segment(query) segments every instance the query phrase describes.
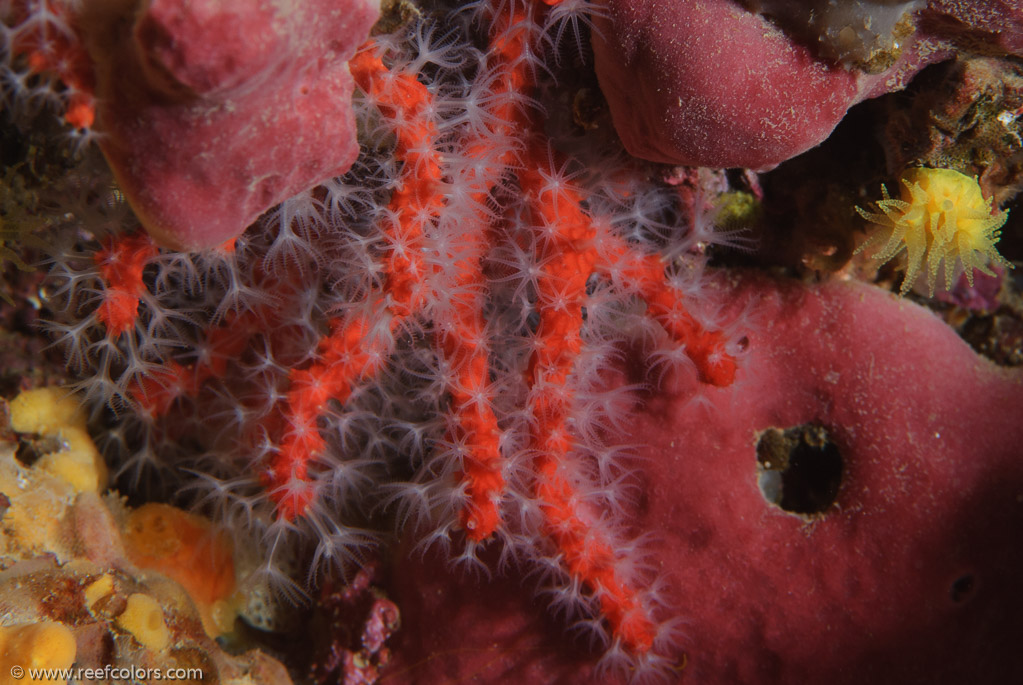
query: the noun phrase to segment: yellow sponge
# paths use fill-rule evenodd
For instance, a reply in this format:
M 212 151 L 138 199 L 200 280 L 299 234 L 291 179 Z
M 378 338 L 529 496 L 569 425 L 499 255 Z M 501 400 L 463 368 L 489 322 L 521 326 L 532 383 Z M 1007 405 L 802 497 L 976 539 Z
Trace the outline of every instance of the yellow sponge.
M 170 632 L 164 620 L 163 612 L 158 602 L 151 596 L 139 593 L 128 596 L 126 609 L 116 620 L 118 626 L 129 632 L 144 646 L 155 651 L 160 651 L 166 648 L 170 641 Z
M 42 683 L 65 683 L 66 679 L 31 677 L 30 671 L 37 669 L 69 669 L 73 663 L 76 655 L 76 642 L 70 629 L 58 622 L 46 621 L 39 623 L 0 627 L 0 685 L 18 685 Z
M 41 388 L 20 393 L 9 405 L 11 426 L 14 431 L 55 437 L 63 445 L 60 450 L 45 455 L 37 461 L 36 466 L 65 480 L 78 492 L 92 491 L 100 492 L 106 487 L 108 475 L 107 468 L 87 431 L 87 420 L 79 402 L 75 396 L 60 388 Z
M 9 403 L 12 428 L 18 432 L 28 432 L 46 435 L 58 433 L 61 429 L 69 427 L 86 429 L 86 418 L 80 404 L 72 394 L 59 388 L 46 387 L 22 392 Z
M 84 588 L 84 593 L 85 603 L 91 613 L 95 604 L 101 599 L 111 594 L 114 589 L 113 579 L 109 574 L 105 574 Z

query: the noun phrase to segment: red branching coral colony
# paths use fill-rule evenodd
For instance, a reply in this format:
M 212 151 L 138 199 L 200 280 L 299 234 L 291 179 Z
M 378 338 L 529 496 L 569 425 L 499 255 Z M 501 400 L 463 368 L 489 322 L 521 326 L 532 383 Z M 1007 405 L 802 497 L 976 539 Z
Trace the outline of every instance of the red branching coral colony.
M 561 44 L 589 9 L 578 3 L 513 1 L 493 7 L 483 2 L 445 17 L 446 31 L 419 20 L 404 34 L 377 37 L 363 47 L 349 65 L 359 88 L 363 154 L 352 172 L 284 202 L 230 246 L 192 255 L 159 250 L 116 205 L 97 213 L 97 197 L 117 198 L 101 187 L 80 190 L 93 218 L 63 235 L 54 253 L 49 296 L 61 309 L 52 327 L 84 374 L 81 386 L 95 406 L 117 409 L 110 447 L 122 450 L 122 478 L 160 473 L 226 524 L 259 540 L 266 552 L 262 570 L 277 587 L 299 591 L 285 569 L 294 544 L 315 546 L 313 573 L 358 561 L 359 550 L 374 540 L 366 522 L 380 510 L 397 512 L 398 524 L 428 544 L 443 543 L 461 563 L 477 564 L 481 545 L 499 544 L 503 557 L 536 570 L 557 605 L 604 641 L 608 662 L 642 675 L 669 668 L 674 657 L 654 573 L 644 570 L 640 550 L 622 519 L 629 479 L 626 452 L 612 444 L 616 426 L 623 420 L 629 388 L 614 388 L 612 372 L 624 346 L 642 344 L 650 359 L 710 386 L 728 386 L 735 380 L 737 336 L 708 322 L 700 243 L 714 237 L 678 227 L 678 204 L 671 187 L 646 180 L 612 144 L 595 143 L 542 105 L 557 96 L 554 76 Z M 473 47 L 471 38 L 479 24 L 490 25 L 487 51 Z

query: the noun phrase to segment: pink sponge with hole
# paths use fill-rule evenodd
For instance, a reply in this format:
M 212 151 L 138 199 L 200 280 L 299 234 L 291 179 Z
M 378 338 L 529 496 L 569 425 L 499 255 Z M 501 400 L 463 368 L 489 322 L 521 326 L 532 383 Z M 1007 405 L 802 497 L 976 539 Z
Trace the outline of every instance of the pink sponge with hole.
M 1023 457 L 1023 370 L 1000 368 L 979 357 L 931 312 L 867 285 L 837 282 L 811 287 L 761 276 L 741 276 L 723 292 L 738 307 L 754 302 L 750 345 L 735 386 L 726 389 L 682 388 L 645 397 L 624 441 L 647 445 L 641 451 L 642 500 L 629 521 L 635 534 L 653 533 L 652 565 L 669 580 L 665 598 L 681 622 L 679 682 L 715 685 L 802 683 L 808 685 L 1023 683 L 1023 663 L 1017 648 L 1023 636 Z M 451 577 L 439 566 L 413 559 L 398 568 L 394 592 L 405 622 L 397 649 L 396 683 L 431 683 L 443 680 L 500 683 L 522 676 L 535 683 L 593 683 L 592 663 L 545 613 L 545 604 L 516 583 L 484 583 Z M 760 485 L 771 493 L 755 447 L 767 430 L 812 425 L 826 432 L 826 446 L 789 464 L 783 475 L 781 505 L 816 492 L 817 514 L 793 514 L 768 501 Z M 837 490 L 825 486 L 838 474 Z
M 214 246 L 240 234 L 259 214 L 289 196 L 350 168 L 358 153 L 355 124 L 350 102 L 353 83 L 346 64 L 379 16 L 379 3 L 371 0 L 312 0 L 290 4 L 267 0 L 155 0 L 145 2 L 85 3 L 80 24 L 96 68 L 99 141 L 123 191 L 148 231 L 160 244 L 184 250 Z

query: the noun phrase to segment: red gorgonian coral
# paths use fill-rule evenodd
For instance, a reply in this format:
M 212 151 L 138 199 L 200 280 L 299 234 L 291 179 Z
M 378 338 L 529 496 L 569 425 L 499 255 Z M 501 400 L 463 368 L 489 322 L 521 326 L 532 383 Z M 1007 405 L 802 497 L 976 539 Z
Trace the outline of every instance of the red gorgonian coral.
M 329 564 L 348 565 L 374 537 L 367 529 L 381 510 L 391 512 L 401 529 L 428 544 L 444 544 L 458 562 L 477 565 L 480 546 L 499 544 L 504 558 L 537 573 L 556 605 L 603 641 L 608 663 L 640 676 L 671 668 L 675 656 L 655 573 L 643 568 L 641 545 L 622 519 L 623 505 L 631 499 L 627 453 L 611 440 L 626 416 L 630 390 L 611 382 L 625 346 L 642 347 L 653 369 L 708 386 L 729 386 L 735 377 L 739 333 L 710 322 L 702 246 L 715 236 L 682 223 L 676 190 L 654 180 L 600 133 L 584 135 L 558 104 L 557 62 L 581 31 L 589 9 L 585 2 L 535 4 L 518 0 L 453 9 L 435 25 L 428 18 L 366 44 L 350 65 L 361 91 L 362 154 L 353 171 L 282 203 L 230 247 L 194 254 L 159 251 L 140 237 L 129 217 L 73 219 L 56 237 L 49 298 L 57 313 L 51 327 L 83 374 L 82 388 L 97 407 L 112 406 L 119 412 L 110 439 L 122 453 L 121 474 L 134 488 L 146 474 L 161 473 L 166 488 L 195 495 L 194 502 L 266 550 L 262 572 L 277 589 L 300 592 L 285 566 L 296 545 L 310 545 L 313 576 Z

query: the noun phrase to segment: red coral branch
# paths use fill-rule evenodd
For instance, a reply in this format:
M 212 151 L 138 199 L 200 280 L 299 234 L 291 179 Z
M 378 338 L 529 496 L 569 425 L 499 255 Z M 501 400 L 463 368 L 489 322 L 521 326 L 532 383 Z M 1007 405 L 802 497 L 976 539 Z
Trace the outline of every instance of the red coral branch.
M 461 476 L 467 499 L 459 519 L 469 538 L 478 541 L 491 537 L 499 522 L 498 503 L 504 484 L 499 446 L 500 432 L 493 410 L 493 392 L 489 378 L 489 360 L 482 309 L 485 280 L 481 269 L 488 218 L 480 212 L 466 222 L 459 236 L 448 282 L 450 293 L 465 293 L 451 298 L 452 318 L 438 333 L 437 346 L 455 373 L 450 386 L 457 441 L 466 446 Z M 442 181 L 441 156 L 437 149 L 437 127 L 431 117 L 435 98 L 414 74 L 390 73 L 370 43 L 362 49 L 350 63 L 356 82 L 394 125 L 397 138 L 395 156 L 406 164 L 401 184 L 390 200 L 393 222 L 388 231 L 392 248 L 385 265 L 389 310 L 400 317 L 420 312 L 424 305 L 428 280 L 422 251 L 425 232 L 437 222 L 446 203 Z M 472 203 L 482 208 L 492 180 L 485 174 L 470 170 L 459 180 L 474 189 Z
M 133 328 L 136 320 L 141 294 L 147 289 L 142 276 L 147 263 L 156 256 L 158 249 L 145 233 L 138 232 L 127 235 L 112 236 L 105 241 L 103 247 L 95 253 L 93 260 L 105 285 L 102 302 L 97 311 L 97 316 L 112 337 L 117 337 Z
M 634 654 L 650 651 L 656 633 L 654 622 L 631 580 L 621 575 L 613 541 L 602 529 L 592 512 L 585 511 L 584 499 L 564 462 L 577 446 L 569 425 L 573 397 L 567 384 L 582 348 L 583 309 L 588 279 L 610 261 L 627 263 L 626 276 L 637 283 L 653 317 L 664 326 L 698 366 L 702 382 L 728 386 L 734 378 L 735 362 L 724 350 L 723 334 L 704 330 L 683 307 L 677 294 L 666 282 L 664 261 L 657 255 L 643 255 L 612 235 L 601 234 L 601 250 L 596 249 L 597 230 L 583 208 L 581 195 L 561 180 L 548 144 L 539 133 L 534 133 L 528 144 L 524 168 L 516 172 L 539 235 L 541 273 L 536 306 L 540 321 L 528 374 L 531 390 L 529 411 L 534 420 L 533 445 L 537 455 L 535 463 L 535 494 L 545 517 L 545 531 L 556 546 L 567 572 L 597 597 L 612 634 Z M 504 81 L 526 91 L 532 87 L 532 77 L 525 62 L 515 59 L 536 40 L 523 27 L 535 25 L 522 15 L 513 15 L 507 28 L 497 25 L 491 54 L 509 71 Z M 528 124 L 523 130 L 542 131 L 528 115 L 512 109 L 505 113 L 509 126 Z
M 427 428 L 412 437 L 411 459 L 425 458 L 415 483 L 397 485 L 425 520 L 443 520 L 430 539 L 448 538 L 459 527 L 466 543 L 463 559 L 474 558 L 476 544 L 499 536 L 509 553 L 548 559 L 564 602 L 592 613 L 594 625 L 634 661 L 655 661 L 658 617 L 631 550 L 600 509 L 610 497 L 623 499 L 608 474 L 590 475 L 590 450 L 606 429 L 582 414 L 584 331 L 601 328 L 586 317 L 593 277 L 610 279 L 615 300 L 631 296 L 646 301 L 647 313 L 694 364 L 703 383 L 725 387 L 735 378 L 735 361 L 725 349 L 725 335 L 700 324 L 669 277 L 666 260 L 611 232 L 610 222 L 592 215 L 602 199 L 575 186 L 545 133 L 533 96 L 541 63 L 545 8 L 519 1 L 494 19 L 487 61 L 464 87 L 476 108 L 454 123 L 441 119 L 446 86 L 427 88 L 418 69 L 388 65 L 384 47 L 367 43 L 350 62 L 352 76 L 390 131 L 396 175 L 389 176 L 391 196 L 380 204 L 372 237 L 360 244 L 359 259 L 372 263 L 369 274 L 357 274 L 324 303 L 302 265 L 324 266 L 301 223 L 327 206 L 328 183 L 314 193 L 300 218 L 282 209 L 281 245 L 309 247 L 309 255 L 292 262 L 274 258 L 237 270 L 266 248 L 258 238 L 223 263 L 232 273 L 231 292 L 258 294 L 244 307 L 221 307 L 194 328 L 194 358 L 136 364 L 129 389 L 140 413 L 152 420 L 175 410 L 205 429 L 205 401 L 220 408 L 228 440 L 244 448 L 236 463 L 209 477 L 215 496 L 249 516 L 256 500 L 273 507 L 275 532 L 303 528 L 323 537 L 316 558 L 343 558 L 354 536 L 332 519 L 334 503 L 345 507 L 349 463 L 369 460 L 334 458 L 328 447 L 329 432 L 352 414 L 339 415 L 331 404 L 357 404 L 364 388 L 368 404 L 392 391 L 385 368 L 412 358 L 422 361 L 416 333 L 428 333 L 434 350 L 427 376 L 434 385 L 422 395 L 444 407 L 448 433 L 442 441 Z M 116 336 L 146 327 L 136 324 L 145 268 L 157 251 L 149 241 L 132 236 L 111 240 L 94 258 L 108 295 L 96 317 Z M 493 284 L 492 268 L 519 267 L 494 241 L 510 240 L 530 273 L 510 276 L 519 285 L 508 317 L 508 292 Z M 510 411 L 497 388 L 521 392 L 525 402 Z M 497 331 L 509 331 L 517 342 L 508 352 L 493 342 Z M 385 397 L 389 411 L 401 411 L 402 398 Z M 265 358 L 249 346 L 259 337 L 266 346 Z M 190 280 L 187 266 L 170 281 Z M 406 449 L 394 439 L 386 454 Z M 430 439 L 451 447 L 431 450 Z

